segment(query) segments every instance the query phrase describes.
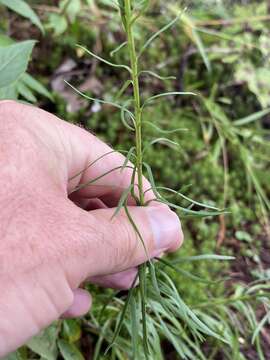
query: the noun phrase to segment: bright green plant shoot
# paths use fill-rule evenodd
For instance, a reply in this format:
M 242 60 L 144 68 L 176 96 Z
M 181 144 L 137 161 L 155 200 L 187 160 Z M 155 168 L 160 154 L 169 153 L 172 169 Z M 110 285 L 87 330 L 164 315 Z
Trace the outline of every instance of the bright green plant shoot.
M 117 317 L 115 330 L 114 334 L 101 334 L 109 339 L 110 344 L 106 352 L 110 350 L 115 354 L 121 342 L 120 335 L 124 328 L 131 335 L 132 349 L 131 359 L 162 359 L 159 337 L 166 338 L 175 348 L 178 354 L 183 358 L 193 359 L 197 356 L 204 358 L 198 345 L 205 335 L 224 341 L 223 336 L 217 328 L 207 325 L 185 304 L 169 276 L 163 271 L 166 266 L 195 281 L 208 282 L 176 267 L 168 261 L 158 259 L 163 266 L 157 266 L 149 259 L 147 263 L 140 266 L 139 271 L 139 286 L 135 287 L 136 279 Z M 134 159 L 133 173 L 131 183 L 122 196 L 115 213 L 115 217 L 120 209 L 124 208 L 128 218 L 138 236 L 138 240 L 144 245 L 143 239 L 137 227 L 128 211 L 127 200 L 130 195 L 134 198 L 137 204 L 141 206 L 149 205 L 145 200 L 145 191 L 143 187 L 143 175 L 144 169 L 151 184 L 151 188 L 155 195 L 154 201 L 158 201 L 168 205 L 184 214 L 195 216 L 206 216 L 220 214 L 220 209 L 199 203 L 169 188 L 156 186 L 154 180 L 150 166 L 144 162 L 143 156 L 145 148 L 159 142 L 174 147 L 178 145 L 165 137 L 152 140 L 144 149 L 142 144 L 143 126 L 143 115 L 148 105 L 157 99 L 168 96 L 185 95 L 196 95 L 188 92 L 168 92 L 155 95 L 143 100 L 140 91 L 140 76 L 143 72 L 162 80 L 164 79 L 151 71 L 139 69 L 139 59 L 147 48 L 160 34 L 168 29 L 178 21 L 178 17 L 165 26 L 147 40 L 141 49 L 137 50 L 134 35 L 134 27 L 137 26 L 137 21 L 146 10 L 149 5 L 149 1 L 119 0 L 118 5 L 124 30 L 126 34 L 126 42 L 120 45 L 113 53 L 124 48 L 128 53 L 130 65 L 115 64 L 98 56 L 81 46 L 83 50 L 100 61 L 112 67 L 122 69 L 128 72 L 130 76 L 119 92 L 117 99 L 122 96 L 130 85 L 133 90 L 133 99 L 123 104 L 93 98 L 80 92 L 72 86 L 81 95 L 91 100 L 102 104 L 107 103 L 121 110 L 122 122 L 127 128 L 135 133 L 135 144 L 127 153 L 127 159 L 121 168 L 130 167 L 127 160 Z M 158 190 L 175 194 L 194 205 L 201 207 L 203 210 L 197 211 L 171 203 L 162 196 Z M 158 128 L 153 123 L 154 128 L 162 134 L 175 132 L 182 129 L 166 131 Z M 89 186 L 101 177 L 79 187 Z M 223 257 L 219 260 L 229 260 L 229 257 Z M 194 350 L 194 355 L 189 349 L 190 345 Z M 191 345 L 193 341 L 196 345 Z

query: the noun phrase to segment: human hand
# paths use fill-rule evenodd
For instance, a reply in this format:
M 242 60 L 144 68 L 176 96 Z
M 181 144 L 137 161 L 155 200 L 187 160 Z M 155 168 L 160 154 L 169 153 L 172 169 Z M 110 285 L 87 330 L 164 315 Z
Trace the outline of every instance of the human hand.
M 86 168 L 94 160 L 111 151 L 109 147 L 91 134 L 80 128 L 65 122 L 46 112 L 34 107 L 10 101 L 1 101 L 0 106 L 0 222 L 0 282 L 1 286 L 0 309 L 0 358 L 17 348 L 42 329 L 61 316 L 80 316 L 86 313 L 91 305 L 91 298 L 89 293 L 78 287 L 87 280 L 106 286 L 126 289 L 130 287 L 136 275 L 138 265 L 147 260 L 147 255 L 124 211 L 120 211 L 116 217 L 112 217 L 122 192 L 130 185 L 132 168 L 112 171 L 92 184 L 72 193 L 73 189 L 113 169 L 123 165 L 125 159 L 121 154 L 114 152 L 103 157 L 92 166 Z M 129 211 L 141 234 L 150 258 L 155 257 L 164 252 L 174 251 L 181 245 L 183 237 L 178 217 L 165 205 L 150 205 L 146 207 L 135 206 L 130 199 Z M 154 198 L 152 191 L 147 191 L 145 200 Z M 144 178 L 144 188 L 149 190 L 150 184 Z

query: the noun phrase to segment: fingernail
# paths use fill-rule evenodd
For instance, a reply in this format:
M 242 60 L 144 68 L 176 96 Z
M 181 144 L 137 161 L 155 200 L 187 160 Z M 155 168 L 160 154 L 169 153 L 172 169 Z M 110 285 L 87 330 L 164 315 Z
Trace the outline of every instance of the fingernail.
M 151 225 L 157 250 L 167 251 L 170 250 L 175 250 L 181 245 L 183 238 L 180 221 L 177 215 L 172 211 L 167 208 L 149 207 L 148 212 Z

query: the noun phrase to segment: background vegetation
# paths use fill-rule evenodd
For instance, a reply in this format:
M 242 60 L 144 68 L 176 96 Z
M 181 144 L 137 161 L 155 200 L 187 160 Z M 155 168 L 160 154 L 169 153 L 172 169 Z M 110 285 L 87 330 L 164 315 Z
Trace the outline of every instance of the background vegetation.
M 269 139 L 270 115 L 270 9 L 267 1 L 239 1 L 219 0 L 197 1 L 152 0 L 148 11 L 140 20 L 136 35 L 137 42 L 142 45 L 150 35 L 167 24 L 181 11 L 181 16 L 172 29 L 163 33 L 140 59 L 142 66 L 166 78 L 174 75 L 175 79 L 162 80 L 147 74 L 142 77 L 141 84 L 144 97 L 166 91 L 193 91 L 201 96 L 194 98 L 172 96 L 168 99 L 151 104 L 145 118 L 145 142 L 157 137 L 157 129 L 153 124 L 164 130 L 182 128 L 183 131 L 166 135 L 181 145 L 175 152 L 163 142 L 147 148 L 146 159 L 152 166 L 157 184 L 172 188 L 197 201 L 228 209 L 229 213 L 202 219 L 182 217 L 186 240 L 182 249 L 170 258 L 177 270 L 167 269 L 183 299 L 197 315 L 224 338 L 226 342 L 207 336 L 203 342 L 196 341 L 185 327 L 185 319 L 177 325 L 180 331 L 171 337 L 162 329 L 156 329 L 161 337 L 161 344 L 155 333 L 156 322 L 149 319 L 152 341 L 156 349 L 153 359 L 270 359 L 270 245 L 269 241 L 270 145 Z M 64 83 L 65 79 L 90 96 L 112 101 L 116 98 L 122 83 L 126 81 L 124 74 L 88 55 L 75 44 L 80 44 L 99 55 L 116 63 L 128 63 L 128 57 L 124 49 L 112 53 L 125 39 L 117 9 L 112 1 L 99 0 L 28 1 L 29 6 L 21 1 L 0 0 L 0 64 L 6 63 L 12 71 L 3 71 L 0 65 L 0 99 L 16 98 L 33 103 L 65 119 L 88 129 L 118 149 L 129 150 L 133 140 L 122 124 L 119 113 L 112 107 L 83 99 Z M 100 312 L 113 293 L 89 286 L 96 294 L 93 310 L 84 319 L 59 321 L 7 359 L 132 359 L 131 343 L 128 336 L 132 331 L 127 319 L 112 352 L 105 356 L 104 351 L 111 340 L 126 294 L 119 293 L 100 316 Z M 234 255 L 236 260 L 223 262 L 208 254 Z M 187 207 L 188 202 L 173 195 L 175 202 Z M 128 99 L 130 94 L 128 89 L 124 96 Z M 15 56 L 16 62 L 8 61 Z M 170 325 L 164 314 L 163 320 Z

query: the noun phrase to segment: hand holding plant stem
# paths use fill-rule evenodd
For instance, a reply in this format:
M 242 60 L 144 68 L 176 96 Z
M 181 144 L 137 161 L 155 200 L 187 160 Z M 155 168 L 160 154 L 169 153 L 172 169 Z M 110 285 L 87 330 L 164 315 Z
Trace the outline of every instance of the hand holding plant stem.
M 139 287 L 135 288 L 135 280 L 133 283 L 123 307 L 117 318 L 114 335 L 110 338 L 110 345 L 107 350 L 118 348 L 115 344 L 119 339 L 120 333 L 125 322 L 130 323 L 133 354 L 133 359 L 141 359 L 142 355 L 139 349 L 142 347 L 145 359 L 157 359 L 157 350 L 152 341 L 156 342 L 160 335 L 167 338 L 175 347 L 179 355 L 183 355 L 175 338 L 177 332 L 185 337 L 180 342 L 189 341 L 191 335 L 197 343 L 203 339 L 203 334 L 223 340 L 222 335 L 209 324 L 205 324 L 183 301 L 169 276 L 164 271 L 164 266 L 170 267 L 190 279 L 203 282 L 207 281 L 175 267 L 169 261 L 163 261 L 163 268 L 156 267 L 149 257 L 145 240 L 131 214 L 127 205 L 131 194 L 138 206 L 147 206 L 153 201 L 157 201 L 180 211 L 184 214 L 201 217 L 215 215 L 221 213 L 219 209 L 199 203 L 169 188 L 156 186 L 150 166 L 143 161 L 143 154 L 146 148 L 142 149 L 142 137 L 143 113 L 146 109 L 146 105 L 159 98 L 178 95 L 195 95 L 188 92 L 168 92 L 155 95 L 141 102 L 139 79 L 140 74 L 147 73 L 162 80 L 160 76 L 150 71 L 138 71 L 138 59 L 149 45 L 164 31 L 177 22 L 179 16 L 149 38 L 137 54 L 134 37 L 134 25 L 148 5 L 148 0 L 137 3 L 130 0 L 118 0 L 123 27 L 126 33 L 127 41 L 116 49 L 114 53 L 125 47 L 127 50 L 131 66 L 115 64 L 96 55 L 81 46 L 87 53 L 108 65 L 126 70 L 132 78 L 127 80 L 119 92 L 117 101 L 131 83 L 133 88 L 132 111 L 125 105 L 94 98 L 82 93 L 71 85 L 73 89 L 86 98 L 103 104 L 107 103 L 121 110 L 122 123 L 130 130 L 135 131 L 135 145 L 127 153 L 127 157 L 121 168 L 123 169 L 128 166 L 128 160 L 133 157 L 135 159 L 130 184 L 123 193 L 113 216 L 118 214 L 121 208 L 124 209 L 133 229 L 144 248 L 145 255 L 148 261 L 139 267 Z M 199 207 L 209 209 L 198 211 L 169 202 L 159 193 L 157 189 L 172 193 Z M 143 168 L 145 168 L 152 188 L 145 190 L 143 184 Z M 158 138 L 151 141 L 149 146 L 159 142 L 176 146 L 169 138 Z M 91 183 L 81 184 L 81 188 L 94 184 L 95 178 Z M 152 333 L 157 325 L 159 332 Z M 199 348 L 195 347 L 195 353 L 199 353 Z M 184 336 L 185 331 L 189 331 L 189 335 Z M 149 198 L 149 189 L 153 197 Z M 165 133 L 157 127 L 158 131 Z M 127 120 L 131 120 L 131 125 Z

